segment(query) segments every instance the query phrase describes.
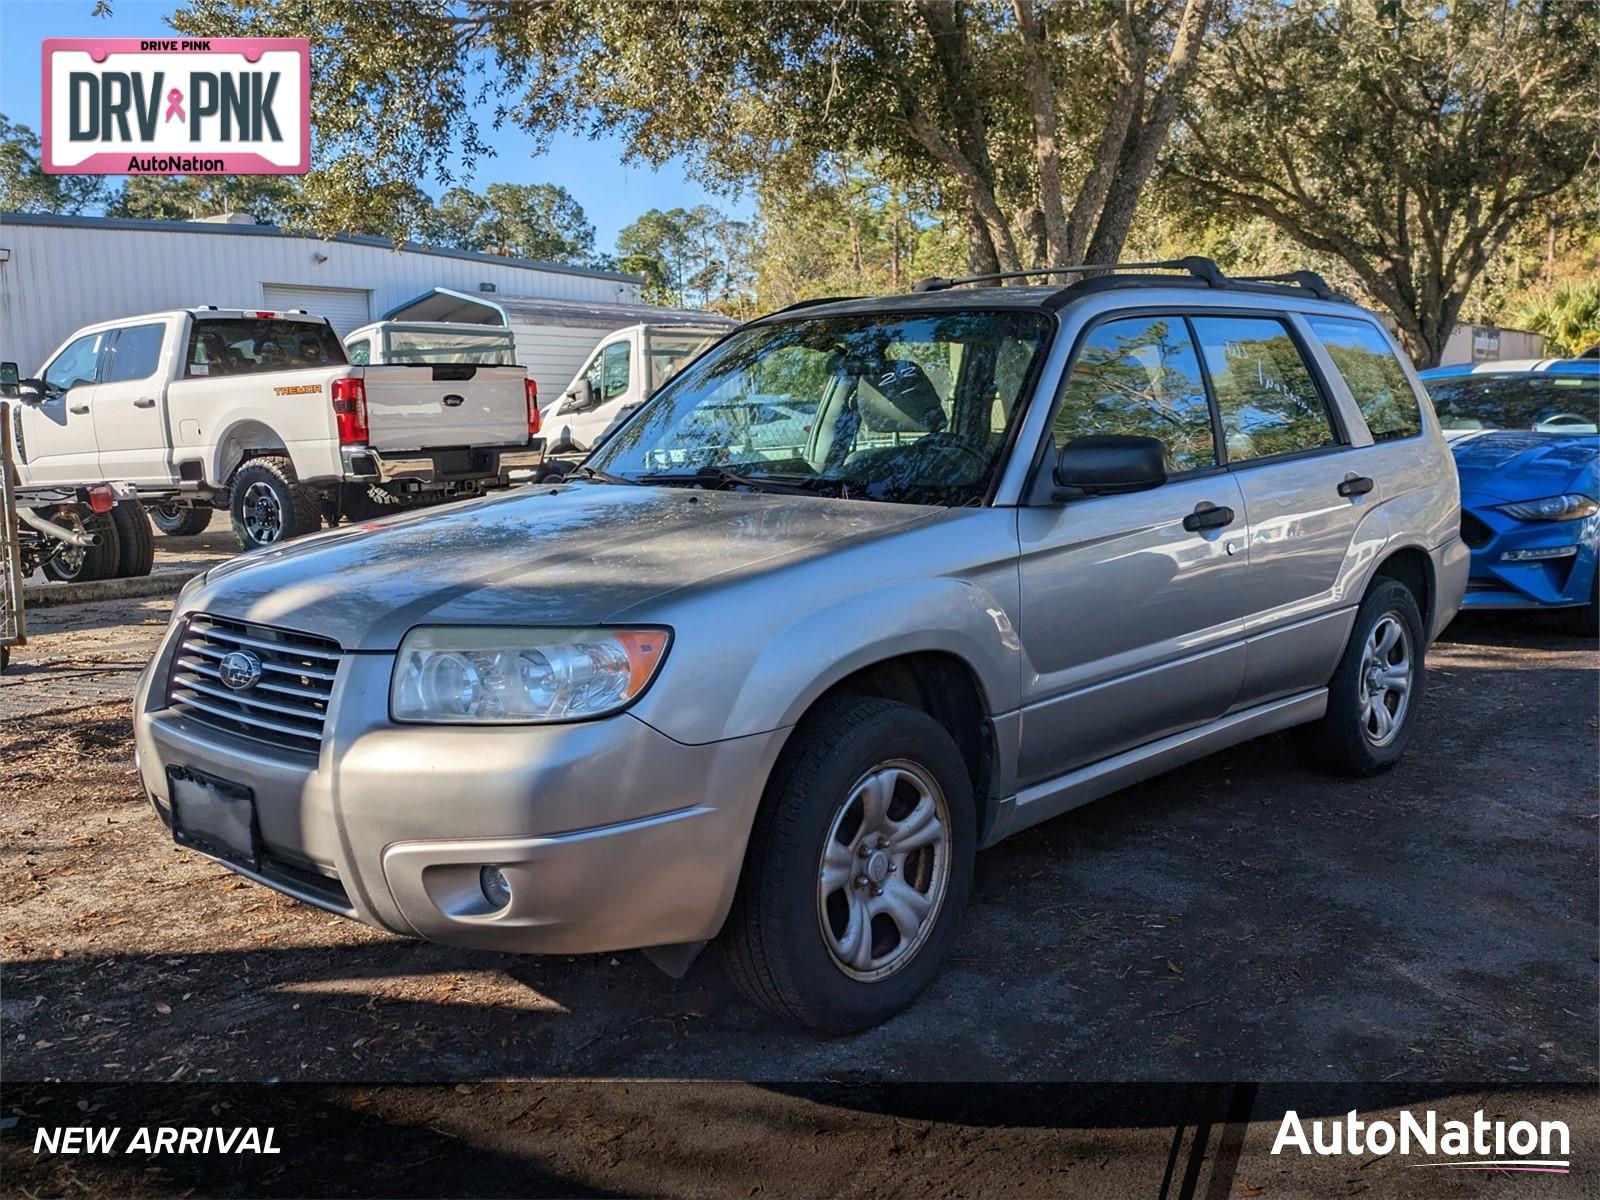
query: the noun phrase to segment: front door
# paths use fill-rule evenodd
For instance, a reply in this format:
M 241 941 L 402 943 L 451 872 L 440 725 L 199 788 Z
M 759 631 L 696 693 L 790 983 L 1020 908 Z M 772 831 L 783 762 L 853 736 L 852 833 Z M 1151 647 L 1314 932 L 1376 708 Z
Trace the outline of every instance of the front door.
M 95 392 L 93 414 L 102 478 L 149 486 L 172 482 L 162 401 L 165 373 L 161 368 L 161 353 L 166 337 L 167 325 L 158 322 L 125 327 L 115 331 L 104 351 L 100 383 Z
M 1243 496 L 1232 475 L 1220 467 L 1211 411 L 1195 348 L 1184 317 L 1139 315 L 1106 320 L 1088 332 L 1069 374 L 1053 422 L 1054 445 L 1091 433 L 1154 436 L 1166 443 L 1169 478 L 1163 486 L 1134 494 L 1097 496 L 1019 510 L 1024 707 L 1018 782 L 1024 788 L 1136 746 L 1215 719 L 1233 706 L 1244 677 L 1245 520 Z M 1213 507 L 1233 511 L 1227 524 L 1193 519 Z
M 19 455 L 26 468 L 26 481 L 38 483 L 83 483 L 99 481 L 98 449 L 93 419 L 93 406 L 102 347 L 108 334 L 98 331 L 74 339 L 53 358 L 40 375 L 46 386 L 43 400 L 17 401 L 21 436 Z
M 1249 576 L 1245 616 L 1247 633 L 1246 678 L 1239 704 L 1250 705 L 1326 685 L 1338 661 L 1359 595 L 1348 594 L 1348 586 L 1362 565 L 1352 548 L 1361 518 L 1378 500 L 1376 482 L 1367 477 L 1372 450 L 1351 448 L 1332 419 L 1330 405 L 1288 324 L 1272 316 L 1193 316 L 1192 324 L 1210 375 L 1224 437 L 1227 462 L 1242 491 L 1249 524 Z M 1367 490 L 1350 486 L 1362 479 Z

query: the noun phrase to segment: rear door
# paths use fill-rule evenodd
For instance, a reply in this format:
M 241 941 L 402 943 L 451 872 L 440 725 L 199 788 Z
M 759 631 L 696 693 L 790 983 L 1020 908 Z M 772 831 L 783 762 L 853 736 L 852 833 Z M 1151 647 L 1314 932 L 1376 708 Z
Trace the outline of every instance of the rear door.
M 103 346 L 111 335 L 106 331 L 94 331 L 73 339 L 57 353 L 41 373 L 46 393 L 42 401 L 16 401 L 18 412 L 17 423 L 21 433 L 20 457 L 27 464 L 29 481 L 40 483 L 75 483 L 100 481 L 98 451 L 93 415 L 94 394 L 99 377 Z
M 163 352 L 168 342 L 168 323 L 159 321 L 123 327 L 110 332 L 102 358 L 101 381 L 94 393 L 93 412 L 101 476 L 108 480 L 121 480 L 140 485 L 168 484 L 171 480 L 165 412 L 161 397 L 169 374 Z
M 524 444 L 528 438 L 525 369 L 514 366 L 482 366 L 471 362 L 372 366 L 361 368 L 368 405 L 369 443 L 375 450 L 412 450 L 441 447 L 503 446 Z
M 1144 492 L 1069 500 L 1057 506 L 1019 508 L 1022 639 L 1026 666 L 1019 782 L 1024 787 L 1218 717 L 1236 701 L 1244 676 L 1243 620 L 1247 579 L 1244 504 L 1239 485 L 1220 465 L 1212 416 L 1194 343 L 1182 315 L 1146 314 L 1107 318 L 1083 336 L 1052 421 L 1055 446 L 1091 433 L 1154 436 L 1167 445 L 1168 482 Z M 1192 517 L 1213 507 L 1232 511 L 1227 522 L 1202 525 Z
M 1348 566 L 1360 518 L 1378 501 L 1364 451 L 1352 447 L 1292 325 L 1275 315 L 1196 314 L 1190 319 L 1217 403 L 1226 462 L 1242 493 L 1249 526 L 1249 569 L 1245 610 L 1247 641 L 1245 682 L 1237 703 L 1242 707 L 1326 685 L 1341 653 L 1358 595 L 1348 594 Z

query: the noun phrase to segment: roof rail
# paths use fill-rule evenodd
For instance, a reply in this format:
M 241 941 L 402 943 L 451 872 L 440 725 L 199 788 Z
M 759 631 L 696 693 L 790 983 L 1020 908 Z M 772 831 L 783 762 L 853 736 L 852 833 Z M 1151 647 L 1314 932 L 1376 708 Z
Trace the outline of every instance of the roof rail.
M 797 301 L 766 315 L 771 315 L 824 304 L 837 303 L 860 298 L 861 297 L 825 296 Z
M 1213 287 L 1225 286 L 1226 278 L 1213 260 L 1199 256 L 1188 256 L 1181 259 L 1134 263 L 1084 264 L 990 273 L 957 278 L 931 277 L 921 280 L 911 288 L 913 293 L 939 291 L 970 284 L 1051 275 L 1105 273 L 1118 271 L 1163 269 L 1186 272 Z
M 1306 269 L 1275 274 L 1229 277 L 1234 281 L 1255 283 L 1296 285 L 1311 292 L 1320 299 L 1335 300 L 1344 298 L 1328 285 L 1320 274 Z

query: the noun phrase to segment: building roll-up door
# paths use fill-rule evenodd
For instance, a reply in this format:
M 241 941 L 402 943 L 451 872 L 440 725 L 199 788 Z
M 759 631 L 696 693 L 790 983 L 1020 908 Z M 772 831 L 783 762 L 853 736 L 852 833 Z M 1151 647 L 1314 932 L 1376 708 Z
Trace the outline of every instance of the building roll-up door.
M 263 287 L 264 308 L 275 311 L 302 309 L 309 313 L 326 317 L 341 338 L 353 330 L 370 322 L 370 290 L 265 283 Z

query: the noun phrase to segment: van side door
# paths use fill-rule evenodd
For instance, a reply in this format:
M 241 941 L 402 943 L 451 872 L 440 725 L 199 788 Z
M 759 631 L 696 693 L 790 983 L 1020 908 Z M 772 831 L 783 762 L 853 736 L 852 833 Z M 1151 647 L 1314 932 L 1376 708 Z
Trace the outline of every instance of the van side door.
M 1379 501 L 1367 450 L 1352 446 L 1321 379 L 1310 364 L 1302 339 L 1288 318 L 1275 314 L 1195 314 L 1191 320 L 1219 411 L 1225 461 L 1242 492 L 1249 530 L 1245 623 L 1247 635 L 1245 682 L 1237 703 L 1241 708 L 1324 686 L 1335 669 L 1359 598 L 1348 586 L 1359 563 L 1354 545 L 1361 516 Z
M 172 483 L 165 405 L 165 386 L 173 371 L 170 322 L 159 321 L 121 327 L 108 333 L 99 386 L 95 389 L 93 418 L 98 445 L 100 477 L 148 486 Z
M 71 339 L 39 373 L 46 389 L 42 400 L 16 400 L 20 433 L 19 457 L 26 466 L 26 479 L 36 483 L 83 483 L 100 481 L 97 443 L 93 415 L 94 394 L 100 376 L 102 351 L 111 333 L 97 330 Z
M 1236 481 L 1220 464 L 1213 416 L 1192 335 L 1182 314 L 1110 315 L 1083 334 L 1054 410 L 1050 452 L 1079 435 L 1110 434 L 1154 436 L 1166 444 L 1168 479 L 1162 486 L 1131 494 L 1093 496 L 1019 509 L 1021 615 L 1019 631 L 1024 651 L 1023 703 L 1018 782 L 1024 789 L 1114 754 L 1218 718 L 1234 704 L 1244 676 L 1243 624 L 1246 577 L 1244 502 Z

